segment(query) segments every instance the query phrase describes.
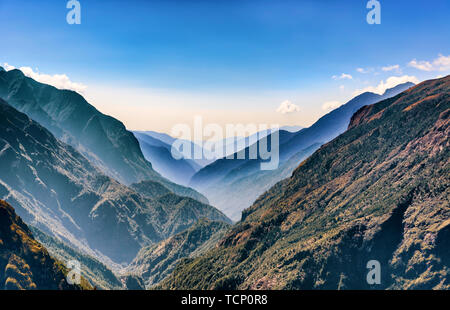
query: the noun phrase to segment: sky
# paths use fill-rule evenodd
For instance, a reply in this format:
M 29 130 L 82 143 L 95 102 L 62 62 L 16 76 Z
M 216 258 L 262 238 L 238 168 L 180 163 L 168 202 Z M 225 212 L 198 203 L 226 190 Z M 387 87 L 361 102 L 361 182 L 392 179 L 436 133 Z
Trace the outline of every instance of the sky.
M 242 123 L 310 126 L 320 117 L 364 91 L 382 92 L 387 88 L 406 81 L 417 82 L 450 74 L 450 26 L 448 22 L 450 0 L 421 1 L 381 0 L 381 24 L 367 24 L 366 17 L 370 10 L 366 8 L 367 0 L 326 1 L 242 0 L 149 1 L 81 0 L 81 24 L 67 24 L 66 17 L 69 12 L 66 0 L 0 0 L 0 65 L 7 69 L 20 68 L 25 74 L 43 82 L 77 91 L 102 112 L 118 118 L 131 130 L 151 130 L 169 133 L 177 123 L 192 124 L 196 115 L 202 116 L 204 123 L 230 124 Z

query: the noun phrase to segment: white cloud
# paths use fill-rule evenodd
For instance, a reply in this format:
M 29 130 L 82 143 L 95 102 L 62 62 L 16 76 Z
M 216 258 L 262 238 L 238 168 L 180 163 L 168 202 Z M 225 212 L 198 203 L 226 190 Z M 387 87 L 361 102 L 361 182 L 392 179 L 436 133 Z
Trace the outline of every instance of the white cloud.
M 333 110 L 337 108 L 342 105 L 342 103 L 338 101 L 327 101 L 329 102 L 325 102 L 322 106 L 322 109 L 325 110 Z
M 38 72 L 38 70 L 34 71 L 31 67 L 21 67 L 17 68 L 24 73 L 24 75 L 42 83 L 48 84 L 60 89 L 66 89 L 75 91 L 82 94 L 86 90 L 87 86 L 81 83 L 76 83 L 71 81 L 69 77 L 65 74 L 57 74 L 51 75 Z M 4 63 L 4 67 L 7 72 L 11 70 L 16 69 L 15 67 L 8 64 L 9 63 Z
M 345 88 L 345 86 L 344 85 L 340 85 L 339 88 L 342 92 Z
M 386 71 L 390 71 L 397 70 L 397 72 L 400 68 L 401 67 L 397 64 L 395 65 L 394 65 L 382 67 L 382 70 L 386 72 Z
M 335 80 L 348 79 L 353 79 L 352 75 L 344 73 L 343 73 L 339 76 L 337 76 L 335 75 L 331 77 Z
M 356 69 L 357 72 L 363 74 L 376 73 L 374 68 L 373 67 L 369 67 L 365 68 L 360 67 Z
M 376 86 L 369 86 L 363 89 L 358 89 L 353 92 L 353 96 L 356 96 L 361 94 L 365 92 L 371 92 L 379 94 L 383 94 L 386 90 L 407 82 L 412 82 L 418 85 L 419 81 L 415 76 L 411 76 L 405 75 L 403 76 L 392 76 L 386 79 L 386 81 L 380 81 L 380 83 Z
M 15 67 L 8 64 L 9 63 L 4 63 L 4 64 L 3 66 L 6 71 L 9 71 L 15 69 Z
M 300 111 L 300 108 L 296 105 L 292 103 L 288 100 L 284 100 L 277 109 L 276 112 L 278 112 L 282 114 L 286 114 Z
M 437 58 L 430 62 L 431 61 L 418 61 L 414 59 L 408 63 L 408 66 L 424 71 L 449 71 L 450 69 L 450 54 L 449 56 L 445 56 L 441 54 L 439 54 L 438 58 Z

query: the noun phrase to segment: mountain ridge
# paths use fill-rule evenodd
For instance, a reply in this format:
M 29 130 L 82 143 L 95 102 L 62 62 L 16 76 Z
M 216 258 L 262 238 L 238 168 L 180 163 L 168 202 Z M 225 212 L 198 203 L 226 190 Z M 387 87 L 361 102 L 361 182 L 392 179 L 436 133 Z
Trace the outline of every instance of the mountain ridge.
M 192 189 L 186 188 L 169 181 L 153 170 L 151 163 L 145 160 L 137 140 L 131 132 L 127 131 L 123 123 L 112 117 L 104 114 L 91 105 L 79 94 L 70 90 L 61 90 L 49 85 L 38 82 L 26 76 L 18 69 L 7 71 L 0 71 L 0 97 L 18 110 L 23 112 L 49 130 L 57 138 L 75 148 L 104 173 L 127 185 L 144 180 L 158 181 L 175 192 L 205 201 L 205 197 Z
M 448 237 L 450 233 L 450 214 L 448 198 L 450 194 L 450 75 L 440 79 L 426 81 L 391 98 L 360 108 L 353 116 L 347 131 L 322 146 L 295 169 L 291 177 L 280 182 L 258 198 L 252 206 L 243 212 L 242 221 L 236 224 L 220 242 L 218 247 L 198 258 L 186 260 L 177 266 L 171 276 L 155 288 L 162 289 L 302 289 L 449 289 L 450 259 Z M 367 263 L 372 260 L 379 261 L 381 268 L 381 285 L 372 286 L 366 281 Z
M 194 224 L 200 217 L 209 216 L 214 220 L 229 221 L 221 212 L 210 206 L 193 199 L 172 194 L 173 200 L 178 199 L 178 204 L 172 204 L 157 197 L 147 197 L 103 174 L 71 146 L 59 141 L 46 129 L 0 99 L 0 159 L 3 163 L 0 167 L 0 197 L 15 205 L 18 213 L 24 220 L 46 233 L 60 238 L 64 241 L 107 264 L 131 261 L 142 246 L 157 242 Z M 161 185 L 156 191 L 164 188 L 172 192 Z
M 254 181 L 267 173 L 258 169 L 262 159 L 248 160 L 249 148 L 244 149 L 246 159 L 237 159 L 237 153 L 233 154 L 235 159 L 220 159 L 201 169 L 194 174 L 189 185 L 206 195 L 208 200 L 234 220 L 239 220 L 240 212 L 254 201 L 268 188 Z M 407 82 L 387 90 L 381 95 L 369 92 L 356 96 L 345 104 L 323 116 L 311 126 L 294 133 L 281 130 L 279 132 L 279 152 L 280 164 L 279 168 L 286 169 L 285 163 L 301 152 L 305 153 L 305 156 L 298 158 L 299 163 L 309 155 L 307 151 L 311 146 L 328 142 L 346 130 L 352 115 L 362 106 L 374 103 L 405 90 L 415 84 Z M 226 205 L 230 196 L 242 196 L 239 191 L 240 185 L 246 178 L 246 192 L 245 197 L 252 197 L 241 201 L 235 199 L 233 207 Z M 284 178 L 290 173 L 278 174 L 274 171 L 273 178 L 266 183 L 272 185 Z M 289 165 L 292 170 L 295 166 Z

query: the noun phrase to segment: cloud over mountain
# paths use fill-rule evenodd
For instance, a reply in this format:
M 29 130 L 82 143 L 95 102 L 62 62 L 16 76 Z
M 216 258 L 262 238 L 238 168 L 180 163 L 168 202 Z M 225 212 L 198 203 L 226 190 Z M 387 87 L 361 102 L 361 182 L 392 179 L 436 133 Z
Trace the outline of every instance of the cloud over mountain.
M 407 82 L 411 82 L 416 84 L 420 83 L 416 76 L 402 75 L 404 76 L 392 76 L 388 78 L 384 81 L 383 80 L 376 86 L 369 86 L 362 89 L 358 89 L 353 92 L 353 96 L 356 96 L 365 92 L 372 92 L 378 94 L 383 94 L 386 90 Z
M 87 86 L 81 83 L 72 82 L 69 77 L 65 74 L 56 74 L 52 75 L 41 73 L 38 70 L 34 71 L 31 67 L 23 66 L 18 69 L 23 72 L 25 76 L 32 78 L 37 81 L 43 83 L 51 85 L 59 89 L 66 89 L 75 91 L 82 94 L 87 88 Z M 9 63 L 4 63 L 4 66 L 7 72 L 16 68 L 14 66 L 7 64 Z

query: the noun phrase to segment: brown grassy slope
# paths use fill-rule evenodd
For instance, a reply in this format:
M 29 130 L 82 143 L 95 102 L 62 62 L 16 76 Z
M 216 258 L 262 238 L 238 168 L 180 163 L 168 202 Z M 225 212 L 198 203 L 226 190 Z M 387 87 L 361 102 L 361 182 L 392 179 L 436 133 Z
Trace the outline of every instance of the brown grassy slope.
M 405 289 L 424 288 L 449 289 L 450 251 L 450 191 L 449 128 L 450 110 L 450 76 L 441 79 L 427 81 L 395 97 L 360 109 L 353 117 L 348 131 L 323 146 L 297 168 L 290 179 L 280 182 L 258 199 L 252 207 L 244 211 L 243 218 L 222 241 L 220 246 L 200 258 L 184 261 L 159 288 L 254 289 L 348 289 L 389 288 Z M 369 286 L 366 281 L 367 262 L 374 259 L 381 263 L 382 281 L 379 286 Z
M 8 204 L 0 199 L 0 289 L 46 289 L 50 290 L 73 289 L 90 288 L 83 278 L 81 286 L 74 286 L 67 283 L 65 274 L 68 272 L 63 265 L 52 258 L 44 247 L 34 239 L 30 230 L 16 214 L 13 208 Z

